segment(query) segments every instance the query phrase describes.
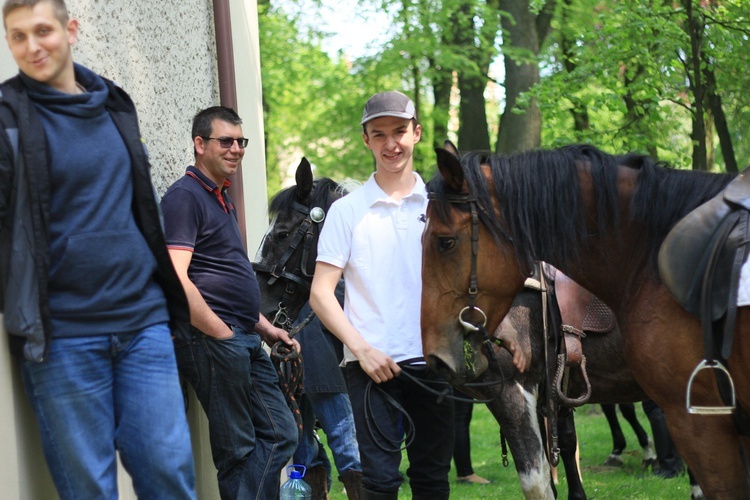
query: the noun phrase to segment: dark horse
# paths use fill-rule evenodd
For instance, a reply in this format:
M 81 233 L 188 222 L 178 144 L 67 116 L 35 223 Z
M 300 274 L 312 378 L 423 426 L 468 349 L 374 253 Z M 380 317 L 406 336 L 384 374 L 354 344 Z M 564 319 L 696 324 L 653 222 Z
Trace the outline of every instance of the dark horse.
M 654 466 L 657 464 L 655 450 L 646 430 L 641 425 L 637 418 L 636 413 L 635 405 L 631 403 L 621 403 L 617 404 L 609 403 L 605 403 L 600 405 L 609 425 L 613 441 L 613 450 L 604 462 L 604 465 L 615 466 L 622 466 L 623 462 L 622 458 L 622 454 L 627 445 L 626 439 L 617 416 L 617 409 L 619 406 L 620 411 L 625 419 L 630 425 L 641 447 L 644 451 L 644 464 Z
M 510 308 L 535 260 L 551 263 L 601 299 L 615 312 L 623 340 L 624 356 L 639 385 L 664 410 L 672 438 L 708 498 L 750 498 L 750 481 L 744 458 L 750 448 L 750 439 L 740 434 L 731 415 L 700 415 L 688 412 L 686 390 L 692 371 L 704 358 L 700 319 L 686 311 L 663 285 L 656 266 L 659 248 L 669 230 L 685 215 L 720 192 L 731 181 L 729 176 L 663 168 L 640 155 L 610 156 L 591 146 L 571 146 L 554 150 L 528 152 L 511 156 L 469 154 L 460 161 L 448 151 L 438 150 L 439 182 L 434 184 L 423 241 L 422 335 L 425 355 L 430 366 L 458 386 L 472 380 L 488 367 L 488 358 L 482 350 L 482 329 L 467 330 L 461 324 L 486 325 L 486 331 L 494 332 Z M 734 383 L 737 407 L 750 409 L 750 309 L 742 306 L 737 312 L 736 331 L 727 365 Z M 723 406 L 713 371 L 692 381 L 692 398 L 708 405 Z
M 269 215 L 271 222 L 257 253 L 253 266 L 258 277 L 261 299 L 260 312 L 275 324 L 288 330 L 309 298 L 310 286 L 316 262 L 318 238 L 328 210 L 334 201 L 346 194 L 346 188 L 329 178 L 321 178 L 314 180 L 311 166 L 307 158 L 302 158 L 295 175 L 296 184 L 277 193 L 269 203 Z

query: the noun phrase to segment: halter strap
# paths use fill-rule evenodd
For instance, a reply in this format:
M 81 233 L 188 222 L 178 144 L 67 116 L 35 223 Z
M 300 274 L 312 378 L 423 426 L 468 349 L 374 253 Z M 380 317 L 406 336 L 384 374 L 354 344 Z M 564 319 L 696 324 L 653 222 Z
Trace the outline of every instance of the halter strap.
M 299 225 L 291 241 L 277 262 L 267 264 L 255 261 L 252 265 L 256 273 L 260 272 L 269 274 L 268 284 L 273 285 L 277 279 L 281 278 L 287 281 L 286 289 L 279 305 L 277 316 L 273 323 L 284 328 L 289 328 L 294 318 L 289 318 L 286 313 L 285 298 L 296 294 L 296 285 L 301 286 L 309 292 L 311 285 L 314 270 L 308 270 L 308 262 L 316 231 L 325 218 L 325 210 L 317 206 L 310 208 L 296 201 L 292 205 L 293 210 L 306 216 Z M 301 253 L 298 269 L 287 270 L 287 263 L 301 246 Z

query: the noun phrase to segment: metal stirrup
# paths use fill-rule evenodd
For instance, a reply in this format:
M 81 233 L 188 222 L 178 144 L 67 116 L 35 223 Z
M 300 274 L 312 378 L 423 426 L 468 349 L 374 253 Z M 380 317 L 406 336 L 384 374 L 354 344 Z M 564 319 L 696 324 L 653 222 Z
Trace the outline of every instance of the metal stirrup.
M 686 399 L 686 407 L 689 414 L 706 415 L 725 415 L 732 414 L 736 407 L 734 385 L 730 374 L 723 364 L 716 360 L 710 361 L 703 359 L 697 366 L 692 373 L 687 384 Z M 729 405 L 721 406 L 691 406 L 691 391 L 692 385 L 697 374 L 703 370 L 716 370 L 724 373 L 728 379 L 731 391 L 731 401 Z

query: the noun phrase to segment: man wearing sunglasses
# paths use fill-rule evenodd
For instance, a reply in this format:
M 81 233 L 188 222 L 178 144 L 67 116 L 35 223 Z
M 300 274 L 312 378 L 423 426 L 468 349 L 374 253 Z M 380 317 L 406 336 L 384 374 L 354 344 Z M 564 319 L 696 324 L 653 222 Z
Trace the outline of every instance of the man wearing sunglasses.
M 275 327 L 259 312 L 260 302 L 258 283 L 243 245 L 234 205 L 227 192 L 230 177 L 240 168 L 248 141 L 242 136 L 241 119 L 232 109 L 216 106 L 200 111 L 194 118 L 192 131 L 195 165 L 187 168 L 186 174 L 169 188 L 162 200 L 167 245 L 175 267 L 187 295 L 190 309 L 192 337 L 188 340 L 176 339 L 175 344 L 179 370 L 190 381 L 208 417 L 213 460 L 218 470 L 219 489 L 223 499 L 270 499 L 278 497 L 280 472 L 296 449 L 298 432 L 292 415 L 279 388 L 275 368 L 261 344 L 263 340 L 270 345 L 280 340 L 299 349 L 297 340 L 290 340 L 286 331 Z

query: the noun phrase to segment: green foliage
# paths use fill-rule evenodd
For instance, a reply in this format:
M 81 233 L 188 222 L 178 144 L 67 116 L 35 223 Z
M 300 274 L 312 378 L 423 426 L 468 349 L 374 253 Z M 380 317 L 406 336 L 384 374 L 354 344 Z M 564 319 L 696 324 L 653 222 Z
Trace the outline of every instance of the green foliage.
M 690 168 L 692 160 L 691 121 L 694 111 L 691 84 L 696 79 L 689 65 L 690 41 L 685 29 L 687 21 L 684 9 L 672 3 L 658 0 L 634 0 L 626 3 L 598 0 L 568 1 L 563 24 L 561 14 L 555 21 L 556 30 L 545 51 L 542 65 L 545 76 L 539 86 L 532 91 L 543 107 L 544 121 L 543 131 L 544 145 L 556 145 L 574 141 L 592 142 L 611 151 L 635 150 L 645 152 L 682 168 Z M 748 49 L 748 17 L 750 6 L 745 2 L 720 2 L 715 12 L 706 12 L 705 51 L 716 71 L 718 83 L 717 91 L 723 97 L 725 109 L 732 115 L 730 129 L 735 131 L 734 144 L 739 157 L 750 160 L 741 136 L 743 127 L 734 115 L 747 109 L 747 94 L 750 84 L 742 73 L 744 66 L 737 58 L 744 59 Z M 591 129 L 583 131 L 573 130 L 571 113 L 574 103 L 571 98 L 584 105 L 591 115 Z M 564 35 L 574 39 L 574 71 L 565 71 L 559 42 Z M 723 171 L 719 157 L 715 168 Z M 734 93 L 731 87 L 744 89 Z
M 259 11 L 261 63 L 266 141 L 267 169 L 270 194 L 274 194 L 281 186 L 280 170 L 296 166 L 302 156 L 306 156 L 316 168 L 317 174 L 338 178 L 357 175 L 358 169 L 369 165 L 361 142 L 359 121 L 367 93 L 356 79 L 351 79 L 346 59 L 332 60 L 320 47 L 322 35 L 313 31 L 303 32 L 298 26 L 298 20 L 290 18 L 281 11 L 271 9 Z
M 363 104 L 370 95 L 389 88 L 405 91 L 416 101 L 424 138 L 415 150 L 415 167 L 427 180 L 434 171 L 433 143 L 442 143 L 444 132 L 455 140 L 459 124 L 457 95 L 448 106 L 435 104 L 437 85 L 453 82 L 455 96 L 458 77 L 475 76 L 489 81 L 488 63 L 507 55 L 523 61 L 538 60 L 542 82 L 519 96 L 516 112 L 522 112 L 534 96 L 542 114 L 542 148 L 577 142 L 591 142 L 613 153 L 639 150 L 681 168 L 691 168 L 693 144 L 691 138 L 695 100 L 685 5 L 689 2 L 701 26 L 703 68 L 714 72 L 739 168 L 750 163 L 750 145 L 745 132 L 750 114 L 750 83 L 747 68 L 750 39 L 750 1 L 736 0 L 666 2 L 659 0 L 556 0 L 551 29 L 538 58 L 511 45 L 500 45 L 498 0 L 359 0 L 360 8 L 387 12 L 392 23 L 382 29 L 388 36 L 378 51 L 350 62 L 342 53 L 331 58 L 321 47 L 326 34 L 315 28 L 315 0 L 283 0 L 305 4 L 305 15 L 290 16 L 275 5 L 259 5 L 261 55 L 268 167 L 269 193 L 276 193 L 282 181 L 280 171 L 296 165 L 303 154 L 316 166 L 316 175 L 364 180 L 374 168 L 372 158 L 362 143 L 359 121 Z M 487 127 L 494 138 L 504 105 L 487 92 Z M 717 136 L 708 137 L 716 155 L 713 170 L 723 170 L 723 159 Z M 552 4 L 547 0 L 532 0 L 527 3 L 536 15 Z M 573 120 L 575 112 L 587 118 L 585 126 Z M 709 122 L 708 134 L 716 132 Z

